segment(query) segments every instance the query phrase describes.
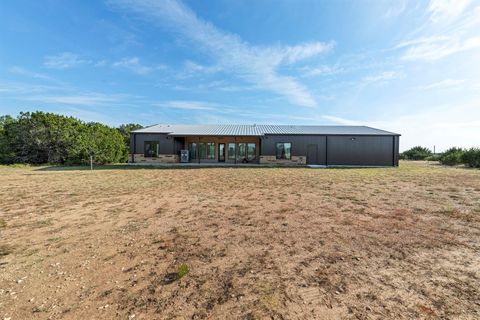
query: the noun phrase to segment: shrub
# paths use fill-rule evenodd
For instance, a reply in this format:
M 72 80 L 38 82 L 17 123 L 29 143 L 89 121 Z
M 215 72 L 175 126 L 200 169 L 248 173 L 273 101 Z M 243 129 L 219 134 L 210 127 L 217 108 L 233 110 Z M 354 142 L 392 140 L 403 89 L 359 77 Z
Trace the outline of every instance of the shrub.
M 453 147 L 444 152 L 440 157 L 440 163 L 451 166 L 457 165 L 462 163 L 462 159 L 464 152 L 465 151 L 461 148 Z
M 480 148 L 471 148 L 463 152 L 462 158 L 462 162 L 466 165 L 473 168 L 480 168 Z
M 441 156 L 437 154 L 432 154 L 432 155 L 427 157 L 425 160 L 430 161 L 440 161 Z
M 179 279 L 183 277 L 189 273 L 189 269 L 187 264 L 181 264 L 178 268 L 178 273 L 177 271 L 178 277 Z
M 425 160 L 430 156 L 432 156 L 432 152 L 427 148 L 422 147 L 420 146 L 416 146 L 402 153 L 402 157 L 403 159 L 412 160 Z

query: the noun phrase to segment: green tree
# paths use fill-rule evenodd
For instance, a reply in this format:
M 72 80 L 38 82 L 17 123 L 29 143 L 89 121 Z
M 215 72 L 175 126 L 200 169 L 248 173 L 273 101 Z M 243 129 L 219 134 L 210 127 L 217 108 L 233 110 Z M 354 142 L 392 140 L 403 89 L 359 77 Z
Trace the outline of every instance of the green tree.
M 424 160 L 428 158 L 428 157 L 432 155 L 432 151 L 427 148 L 419 146 L 416 146 L 402 153 L 402 157 L 403 159 L 412 160 Z
M 94 154 L 95 162 L 101 164 L 107 163 L 126 162 L 128 150 L 123 137 L 119 130 L 97 123 L 85 123 L 75 118 L 37 111 L 32 113 L 28 112 L 22 113 L 15 119 L 3 116 L 0 120 L 0 160 L 4 163 L 19 163 L 42 164 L 48 163 L 55 164 L 81 164 L 89 161 L 90 154 Z
M 142 128 L 144 127 L 139 124 L 130 123 L 126 124 L 123 124 L 117 128 L 118 130 L 121 134 L 124 140 L 125 146 L 126 144 L 125 155 L 125 159 L 128 159 L 128 155 L 130 148 L 130 135 L 131 131 L 137 130 Z
M 92 155 L 95 163 L 100 164 L 126 162 L 127 158 L 126 153 L 126 147 L 122 136 L 118 130 L 99 123 L 86 123 L 77 133 L 77 142 L 71 149 L 68 161 L 69 164 L 87 164 L 90 160 L 90 155 Z
M 143 127 L 143 126 L 139 124 L 130 123 L 126 124 L 123 124 L 118 127 L 119 132 L 121 133 L 124 139 L 126 145 L 129 146 L 130 144 L 130 135 L 131 131 L 132 131 L 144 128 Z
M 16 121 L 10 116 L 6 115 L 7 116 L 0 116 L 0 163 L 8 164 L 9 163 L 13 163 L 15 154 L 14 153 L 10 146 L 9 142 L 6 135 L 6 127 L 10 126 L 12 122 Z

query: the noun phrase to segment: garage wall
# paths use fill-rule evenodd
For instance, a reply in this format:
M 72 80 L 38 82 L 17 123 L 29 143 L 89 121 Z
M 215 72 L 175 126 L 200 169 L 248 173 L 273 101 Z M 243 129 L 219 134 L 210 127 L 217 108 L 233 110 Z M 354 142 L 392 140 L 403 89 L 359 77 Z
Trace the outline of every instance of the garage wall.
M 394 163 L 395 140 L 393 136 L 328 136 L 327 141 L 327 165 L 361 165 L 384 166 L 392 166 Z

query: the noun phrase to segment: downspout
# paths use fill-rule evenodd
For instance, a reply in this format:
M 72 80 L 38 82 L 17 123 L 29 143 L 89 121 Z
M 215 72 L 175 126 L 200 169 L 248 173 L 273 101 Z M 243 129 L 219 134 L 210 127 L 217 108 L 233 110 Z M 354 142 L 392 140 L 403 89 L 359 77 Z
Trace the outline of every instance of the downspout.
M 325 165 L 328 166 L 328 136 L 326 136 L 325 147 Z
M 236 136 L 234 136 L 235 152 L 235 156 L 234 163 L 236 166 L 237 162 L 237 147 Z

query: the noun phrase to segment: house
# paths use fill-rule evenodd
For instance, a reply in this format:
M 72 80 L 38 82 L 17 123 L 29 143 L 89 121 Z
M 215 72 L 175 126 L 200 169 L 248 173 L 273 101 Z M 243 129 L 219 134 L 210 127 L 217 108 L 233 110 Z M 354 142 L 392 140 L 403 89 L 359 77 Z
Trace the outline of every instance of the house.
M 317 126 L 283 125 L 174 125 L 158 124 L 131 132 L 131 137 L 129 163 L 176 163 L 180 162 L 240 164 L 244 163 L 290 165 L 358 166 L 398 166 L 399 152 L 399 134 L 364 126 Z

